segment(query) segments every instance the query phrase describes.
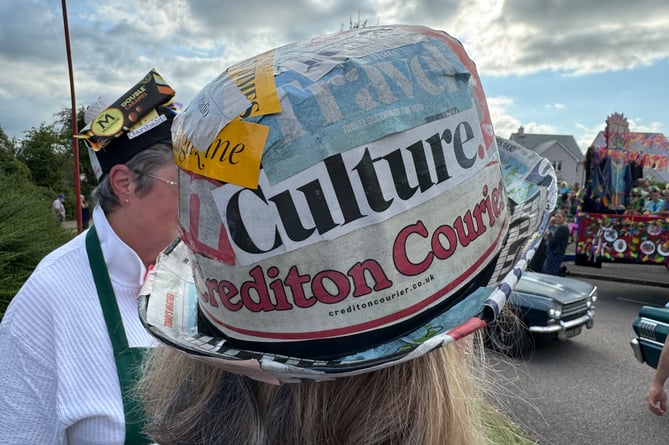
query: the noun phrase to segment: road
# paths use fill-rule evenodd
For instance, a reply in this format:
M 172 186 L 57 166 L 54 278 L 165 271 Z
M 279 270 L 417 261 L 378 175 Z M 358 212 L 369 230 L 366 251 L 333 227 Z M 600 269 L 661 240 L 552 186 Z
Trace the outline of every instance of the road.
M 669 289 L 601 280 L 588 280 L 598 285 L 600 297 L 596 305 L 595 326 L 569 341 L 561 342 L 555 341 L 539 344 L 533 358 L 527 362 L 491 357 L 495 377 L 500 387 L 499 401 L 517 422 L 525 427 L 539 444 L 559 445 L 640 444 L 669 444 L 669 416 L 657 417 L 648 411 L 645 396 L 654 370 L 636 361 L 628 341 L 634 336 L 631 324 L 642 304 L 661 306 L 669 300 Z

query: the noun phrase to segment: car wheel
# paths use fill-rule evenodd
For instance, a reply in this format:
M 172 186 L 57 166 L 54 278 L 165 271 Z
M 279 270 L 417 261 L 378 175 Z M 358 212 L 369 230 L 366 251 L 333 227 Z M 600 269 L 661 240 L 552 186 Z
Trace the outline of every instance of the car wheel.
M 513 310 L 505 309 L 502 312 L 493 323 L 488 324 L 485 328 L 485 343 L 488 348 L 512 358 L 529 359 L 534 351 L 534 341 L 524 322 L 520 318 Z

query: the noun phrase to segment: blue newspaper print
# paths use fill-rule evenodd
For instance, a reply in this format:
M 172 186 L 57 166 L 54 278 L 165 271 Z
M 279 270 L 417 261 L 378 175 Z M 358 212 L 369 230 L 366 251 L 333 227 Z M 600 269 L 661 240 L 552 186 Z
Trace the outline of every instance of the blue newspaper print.
M 263 157 L 263 167 L 271 183 L 279 182 L 331 156 L 379 139 L 387 135 L 400 132 L 471 108 L 472 102 L 469 84 L 470 72 L 444 42 L 427 39 L 420 42 L 353 58 L 342 58 L 328 48 L 327 53 L 305 52 L 304 72 L 298 72 L 292 63 L 293 68 L 279 73 L 275 80 L 282 108 L 281 113 L 248 119 L 269 126 L 270 130 Z M 324 74 L 313 82 L 310 78 L 319 60 L 328 66 L 322 70 Z M 276 61 L 280 67 L 283 52 L 291 52 L 294 57 L 295 48 L 288 47 L 277 50 Z

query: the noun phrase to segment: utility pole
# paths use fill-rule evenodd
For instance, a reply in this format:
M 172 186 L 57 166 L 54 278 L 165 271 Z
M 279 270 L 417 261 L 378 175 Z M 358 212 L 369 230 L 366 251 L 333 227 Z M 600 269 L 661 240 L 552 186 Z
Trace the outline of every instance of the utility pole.
M 73 140 L 74 175 L 76 211 L 77 227 L 77 232 L 81 233 L 83 229 L 81 199 L 80 180 L 79 149 L 78 138 L 74 137 L 78 134 L 77 113 L 75 94 L 74 81 L 72 62 L 67 13 L 66 0 L 62 0 L 62 8 L 67 58 L 69 75 L 71 102 L 71 116 Z

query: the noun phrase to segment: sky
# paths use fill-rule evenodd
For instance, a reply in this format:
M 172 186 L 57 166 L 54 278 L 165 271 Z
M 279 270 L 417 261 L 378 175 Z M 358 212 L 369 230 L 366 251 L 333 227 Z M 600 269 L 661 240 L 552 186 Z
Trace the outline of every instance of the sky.
M 526 133 L 572 135 L 584 152 L 604 126 L 608 115 L 621 112 L 628 120 L 631 131 L 669 133 L 669 1 L 663 0 L 506 0 L 246 0 L 242 2 L 206 0 L 68 0 L 67 9 L 76 103 L 77 109 L 95 102 L 100 95 L 113 102 L 154 67 L 177 92 L 176 100 L 186 106 L 198 91 L 232 64 L 275 47 L 348 28 L 351 22 L 366 21 L 366 25 L 417 24 L 443 30 L 460 40 L 478 68 L 497 135 L 508 137 L 522 126 Z M 7 135 L 20 140 L 29 129 L 56 122 L 56 113 L 71 106 L 70 88 L 61 0 L 1 0 L 0 13 L 0 125 Z

